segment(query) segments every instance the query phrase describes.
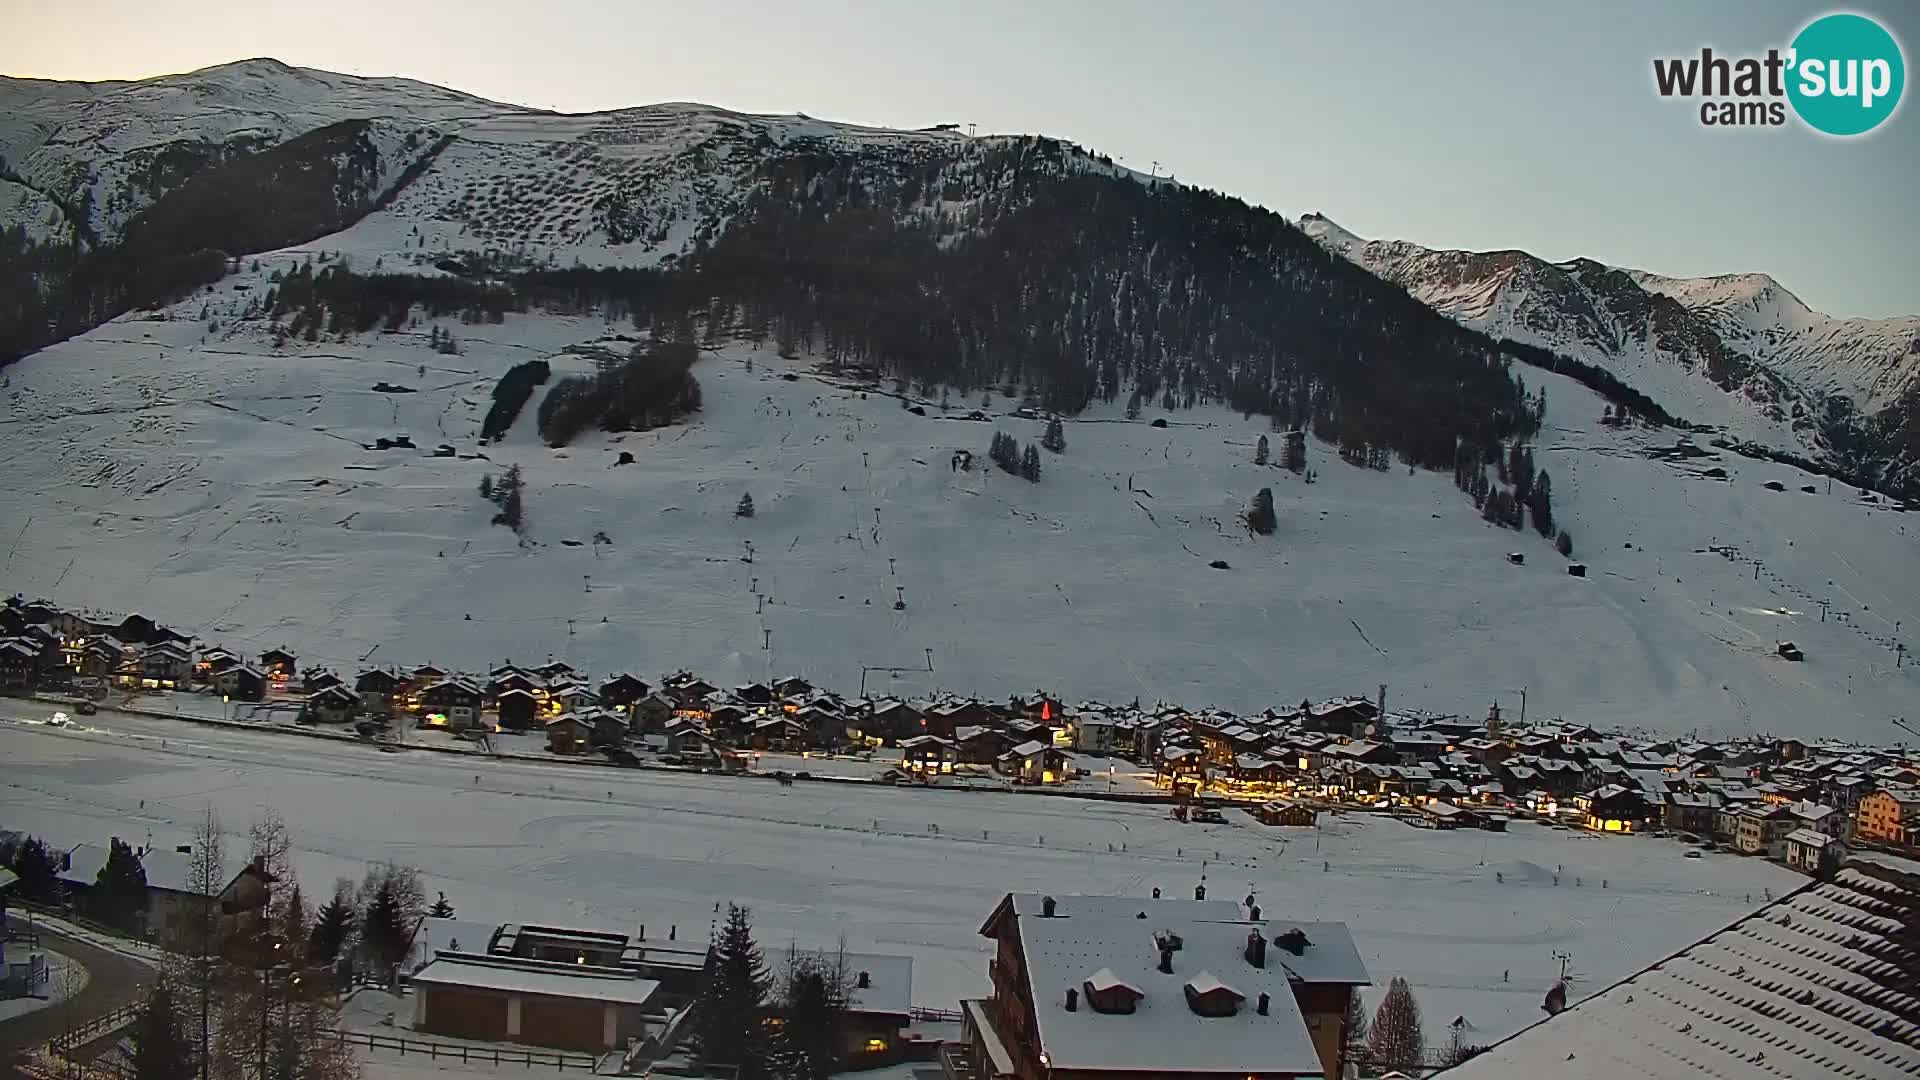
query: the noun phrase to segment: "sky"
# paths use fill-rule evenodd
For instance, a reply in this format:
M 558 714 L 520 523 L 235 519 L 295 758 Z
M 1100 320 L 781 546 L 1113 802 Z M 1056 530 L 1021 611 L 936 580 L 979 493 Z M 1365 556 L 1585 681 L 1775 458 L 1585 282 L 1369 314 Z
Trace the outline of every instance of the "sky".
M 669 4 L 633 0 L 333 0 L 323 4 L 248 0 L 0 0 L 0 74 L 71 79 L 141 78 L 258 56 L 358 75 L 404 75 L 504 101 L 573 112 L 674 100 L 888 126 L 974 124 L 981 133 L 1044 133 L 1295 216 L 1317 210 L 1362 236 L 1483 250 L 1519 247 L 1555 261 L 1581 257 L 1678 276 L 1765 271 L 1818 310 L 1854 317 L 1920 313 L 1919 107 L 1910 101 L 1873 135 L 1843 142 L 1796 127 L 1717 130 L 1701 126 L 1696 105 L 1657 97 L 1650 70 L 1655 56 L 1763 53 L 1833 6 L 1766 0 L 1714 4 L 1627 0 L 1612 3 L 1212 0 L 1173 5 L 1147 0 L 974 0 L 968 3 L 730 0 Z M 1845 8 L 1876 17 L 1902 41 L 1910 67 L 1920 53 L 1920 4 L 1886 0 Z

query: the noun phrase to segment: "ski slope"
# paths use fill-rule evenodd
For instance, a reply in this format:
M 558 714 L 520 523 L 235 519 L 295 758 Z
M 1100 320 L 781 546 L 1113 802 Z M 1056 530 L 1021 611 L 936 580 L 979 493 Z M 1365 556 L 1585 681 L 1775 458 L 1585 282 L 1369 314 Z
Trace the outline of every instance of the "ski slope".
M 262 325 L 235 318 L 298 253 L 279 253 L 166 314 L 125 317 L 8 369 L 0 441 L 10 468 L 0 519 L 16 523 L 4 574 L 8 588 L 70 604 L 142 613 L 240 650 L 290 645 L 304 661 L 350 671 L 379 662 L 467 666 L 559 656 L 595 673 L 693 668 L 722 683 L 796 672 L 851 694 L 865 678 L 869 693 L 1027 692 L 1251 710 L 1387 685 L 1393 704 L 1475 715 L 1528 689 L 1530 716 L 1716 737 L 1757 733 L 1886 740 L 1920 688 L 1912 664 L 1896 670 L 1893 641 L 1920 616 L 1920 522 L 1787 467 L 1729 456 L 1671 463 L 1646 456 L 1676 434 L 1600 427 L 1601 401 L 1574 383 L 1529 370 L 1550 400 L 1536 454 L 1590 576 L 1575 580 L 1544 539 L 1484 525 L 1445 475 L 1355 469 L 1310 440 L 1316 484 L 1251 461 L 1265 421 L 1209 409 L 1125 418 L 1098 410 L 1068 423 L 1065 455 L 1045 454 L 1038 485 L 990 469 L 984 453 L 995 429 L 1037 442 L 1043 422 L 1012 415 L 1009 400 L 925 401 L 921 417 L 884 389 L 850 389 L 815 364 L 729 345 L 697 363 L 706 409 L 691 425 L 545 448 L 532 428 L 538 395 L 501 445 L 476 445 L 495 379 L 520 360 L 549 358 L 558 373 L 591 369 L 579 346 L 629 349 L 631 328 L 594 319 L 511 315 L 502 326 L 452 325 L 460 355 L 432 352 L 426 323 L 401 333 L 273 348 Z M 493 524 L 477 486 L 515 463 L 526 475 L 527 540 Z M 1259 486 L 1274 489 L 1281 528 L 1270 538 L 1251 537 L 1237 518 Z M 1772 655 L 1783 638 L 1806 651 L 1798 665 Z M 417 450 L 367 448 L 405 433 Z M 955 450 L 973 451 L 973 471 L 952 468 Z M 733 516 L 748 492 L 758 515 Z
M 750 905 L 762 948 L 830 946 L 844 935 L 850 949 L 914 956 L 913 1003 L 944 1008 L 987 991 L 988 944 L 976 930 L 1005 891 L 1185 896 L 1204 879 L 1213 898 L 1241 899 L 1251 890 L 1270 920 L 1345 920 L 1374 979 L 1370 1003 L 1396 974 L 1413 983 L 1436 1046 L 1455 1016 L 1466 1018 L 1469 1042 L 1489 1042 L 1532 1022 L 1568 951 L 1580 998 L 1718 929 L 1806 879 L 1771 863 L 1724 854 L 1691 861 L 1673 841 L 1571 833 L 1518 823 L 1510 833 L 1423 831 L 1383 817 L 1328 818 L 1323 829 L 1271 829 L 1231 810 L 1224 826 L 1173 822 L 1162 808 L 1052 798 L 718 778 L 458 758 L 183 724 L 104 712 L 67 731 L 0 720 L 0 754 L 17 766 L 0 779 L 0 822 L 68 844 L 114 836 L 166 845 L 185 842 L 208 806 L 231 832 L 229 858 L 241 858 L 246 825 L 269 806 L 288 823 L 304 895 L 321 898 L 342 875 L 358 882 L 368 861 L 393 859 L 420 867 L 429 895 L 444 891 L 461 920 L 540 922 L 702 940 L 720 902 Z M 34 718 L 29 703 L 0 700 L 0 717 Z

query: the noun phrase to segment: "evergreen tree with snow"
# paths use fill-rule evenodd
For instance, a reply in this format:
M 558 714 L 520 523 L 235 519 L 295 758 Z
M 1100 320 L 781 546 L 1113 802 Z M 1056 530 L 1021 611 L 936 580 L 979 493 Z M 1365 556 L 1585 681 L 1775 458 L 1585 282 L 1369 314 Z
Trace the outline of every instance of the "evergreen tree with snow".
M 1256 466 L 1263 466 L 1268 463 L 1269 453 L 1269 442 L 1266 435 L 1260 435 L 1257 442 L 1253 461 Z
M 1271 488 L 1262 487 L 1255 495 L 1246 516 L 1247 525 L 1256 533 L 1263 536 L 1272 534 L 1277 528 L 1277 517 Z
M 1066 446 L 1063 424 L 1058 416 L 1051 418 L 1042 437 L 1041 446 L 1052 453 L 1062 453 Z
M 1369 1060 L 1374 1067 L 1412 1072 L 1420 1067 L 1424 1052 L 1424 1038 L 1419 1007 L 1406 980 L 1397 976 L 1391 980 L 1387 992 L 1373 1018 L 1368 1035 Z
M 427 915 L 432 918 L 449 919 L 453 918 L 455 913 L 454 909 L 442 891 L 438 893 L 436 901 L 428 910 Z
M 750 493 L 744 493 L 736 507 L 735 516 L 741 518 L 752 518 L 756 512 Z
M 492 501 L 493 497 L 493 481 L 490 473 L 482 476 L 479 486 L 479 492 L 481 497 L 488 501 Z
M 692 1039 L 695 1051 L 704 1063 L 736 1067 L 739 1080 L 756 1080 L 765 1075 L 767 1054 L 762 1015 L 770 983 L 768 971 L 752 935 L 749 909 L 730 904 L 727 921 L 715 940 L 694 1008 Z
M 1142 405 L 1142 396 L 1140 390 L 1136 387 L 1129 396 L 1125 409 L 1125 418 L 1129 420 L 1137 420 L 1140 416 Z
M 347 883 L 343 881 L 337 886 L 334 897 L 318 910 L 309 938 L 309 954 L 315 962 L 330 963 L 336 959 L 352 935 L 356 922 L 356 914 Z
M 1369 1026 L 1368 1017 L 1359 993 L 1355 991 L 1350 991 L 1343 1021 L 1342 1064 L 1340 1075 L 1349 1075 L 1346 1068 L 1350 1064 L 1357 1070 L 1368 1058 Z
M 1573 550 L 1573 545 L 1570 535 L 1566 530 L 1562 529 L 1558 533 L 1555 540 L 1555 549 L 1563 556 L 1571 558 Z
M 1024 449 L 1021 461 L 1020 474 L 1030 482 L 1036 483 L 1040 480 L 1041 468 L 1038 450 L 1033 445 L 1027 445 Z

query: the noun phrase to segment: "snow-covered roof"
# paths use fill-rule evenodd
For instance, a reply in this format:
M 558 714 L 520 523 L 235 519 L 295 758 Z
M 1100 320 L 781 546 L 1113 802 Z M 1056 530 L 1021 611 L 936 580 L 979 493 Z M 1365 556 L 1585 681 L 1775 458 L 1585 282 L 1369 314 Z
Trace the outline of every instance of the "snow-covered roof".
M 1898 943 L 1902 915 L 1920 902 L 1920 863 L 1876 853 L 1856 856 L 1831 882 L 1810 886 L 1548 1020 L 1538 1023 L 1442 1075 L 1451 1080 L 1611 1080 L 1623 1076 L 1653 1080 L 1830 1080 L 1839 1076 L 1867 1080 L 1920 1074 L 1920 955 Z
M 195 893 L 199 892 L 192 882 L 192 855 L 171 849 L 156 847 L 145 852 L 140 859 L 147 884 L 151 888 L 156 888 L 186 893 Z
M 1084 979 L 1085 985 L 1093 990 L 1103 992 L 1119 989 L 1129 990 L 1135 998 L 1144 996 L 1144 992 L 1137 986 L 1122 979 L 1109 968 L 1104 967 Z
M 1046 745 L 1038 741 L 1029 740 L 1014 747 L 1010 752 L 1013 757 L 1020 758 L 1030 757 L 1041 753 L 1047 749 Z
M 1283 968 L 1270 947 L 1266 968 L 1254 968 L 1243 956 L 1249 926 L 1245 922 L 1168 921 L 1160 908 L 1132 899 L 1120 909 L 1049 918 L 1025 916 L 1019 925 L 1037 1023 L 1038 1047 L 1053 1070 L 1126 1070 L 1140 1073 L 1319 1074 L 1323 1069 Z M 1083 1003 L 1069 1012 L 1065 992 L 1078 986 L 1090 968 L 1142 991 L 1131 1014 L 1103 1014 Z M 1265 991 L 1270 1004 L 1267 1016 L 1246 1004 L 1230 1016 L 1202 1017 L 1187 1002 L 1185 988 L 1191 983 L 1209 990 L 1230 989 L 1250 999 Z M 1153 932 L 1170 927 L 1180 934 L 1183 947 L 1173 953 L 1173 974 L 1160 973 Z M 1208 972 L 1232 972 L 1235 988 Z M 1071 908 L 1080 897 L 1062 899 L 1062 907 Z M 1141 909 L 1150 912 L 1146 920 L 1136 918 Z
M 606 971 L 586 971 L 567 965 L 544 966 L 539 962 L 486 958 L 459 953 L 442 953 L 412 976 L 413 986 L 470 988 L 641 1006 L 646 1004 L 658 990 L 658 982 Z
M 905 955 L 856 953 L 825 949 L 791 949 L 769 952 L 766 960 L 777 978 L 796 959 L 843 965 L 847 979 L 847 989 L 850 996 L 849 1011 L 860 1013 L 879 1013 L 905 1017 L 910 1015 L 912 1003 L 913 958 Z M 861 974 L 867 975 L 868 985 L 860 988 L 858 981 Z
M 69 851 L 66 857 L 67 866 L 58 873 L 57 878 L 64 882 L 88 886 L 94 885 L 101 870 L 105 867 L 109 854 L 109 847 L 87 843 L 81 843 Z
M 1797 843 L 1817 848 L 1823 848 L 1834 839 L 1813 829 L 1803 827 L 1792 831 L 1785 838 L 1788 843 Z

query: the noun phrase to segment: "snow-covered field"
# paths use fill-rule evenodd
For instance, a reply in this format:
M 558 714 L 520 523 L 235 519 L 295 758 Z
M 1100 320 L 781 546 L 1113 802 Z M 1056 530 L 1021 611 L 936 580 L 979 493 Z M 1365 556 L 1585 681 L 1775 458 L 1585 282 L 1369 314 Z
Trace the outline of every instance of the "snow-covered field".
M 1181 825 L 1158 808 L 1041 797 L 774 783 L 448 758 L 103 713 L 68 731 L 0 722 L 0 824 L 73 843 L 112 837 L 182 843 L 207 805 L 237 834 L 265 807 L 276 807 L 291 827 L 304 891 L 322 896 L 336 876 L 360 877 L 366 861 L 392 858 L 421 867 L 431 891 L 444 890 L 462 920 L 541 920 L 703 938 L 722 902 L 750 904 L 763 945 L 826 943 L 915 956 L 915 1002 L 939 1007 L 986 990 L 986 943 L 975 931 L 1006 890 L 1185 895 L 1204 878 L 1214 898 L 1256 895 L 1268 918 L 1347 920 L 1376 981 L 1406 975 L 1435 1028 L 1463 1015 L 1485 1041 L 1529 1023 L 1558 969 L 1554 951 L 1570 952 L 1583 990 L 1597 989 L 1719 927 L 1804 879 L 1772 864 L 1726 855 L 1683 860 L 1679 844 L 1650 838 L 1593 837 L 1521 824 L 1508 834 L 1428 832 L 1385 819 L 1338 818 L 1322 830 L 1268 830 L 1233 810 L 1226 826 Z M 0 716 L 35 716 L 27 703 L 0 702 Z
M 588 370 L 588 357 L 563 350 L 630 329 L 591 318 L 516 316 L 494 326 L 452 325 L 460 355 L 430 350 L 428 328 L 274 350 L 258 324 L 228 321 L 295 254 L 279 254 L 160 319 L 128 317 L 29 358 L 7 372 L 0 442 L 10 466 L 0 517 L 11 524 L 5 587 L 72 605 L 142 613 L 240 650 L 292 646 L 304 661 L 351 671 L 376 662 L 464 666 L 561 656 L 595 673 L 693 668 L 720 683 L 798 672 L 848 694 L 860 690 L 863 666 L 921 670 L 867 675 L 868 692 L 1027 692 L 1249 709 L 1389 686 L 1390 703 L 1473 715 L 1528 688 L 1529 715 L 1676 732 L 1891 738 L 1887 719 L 1916 699 L 1920 673 L 1895 668 L 1896 628 L 1920 617 L 1920 523 L 1790 468 L 1728 456 L 1684 465 L 1647 459 L 1644 449 L 1677 436 L 1599 427 L 1600 400 L 1576 384 L 1529 370 L 1549 391 L 1548 424 L 1535 451 L 1590 577 L 1575 580 L 1543 539 L 1485 526 L 1443 475 L 1358 470 L 1310 442 L 1317 484 L 1251 461 L 1265 422 L 1211 409 L 1168 414 L 1166 429 L 1099 410 L 1067 424 L 1067 453 L 1045 456 L 1037 486 L 984 465 L 994 430 L 1037 442 L 1041 427 L 996 394 L 986 423 L 964 419 L 979 397 L 912 414 L 891 393 L 848 390 L 812 366 L 732 346 L 698 363 L 706 410 L 690 425 L 546 448 L 533 430 L 538 394 L 503 444 L 479 447 L 476 434 L 496 377 L 517 361 L 547 357 L 559 372 Z M 515 463 L 525 471 L 530 544 L 493 525 L 477 485 Z M 1237 517 L 1259 486 L 1276 492 L 1279 533 L 1254 539 Z M 374 439 L 402 434 L 419 449 L 372 451 Z M 1806 650 L 1801 665 L 1772 655 L 1781 638 Z M 956 449 L 975 453 L 973 472 L 952 469 Z M 733 515 L 749 492 L 758 515 Z

